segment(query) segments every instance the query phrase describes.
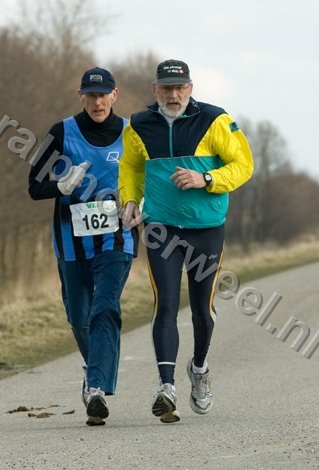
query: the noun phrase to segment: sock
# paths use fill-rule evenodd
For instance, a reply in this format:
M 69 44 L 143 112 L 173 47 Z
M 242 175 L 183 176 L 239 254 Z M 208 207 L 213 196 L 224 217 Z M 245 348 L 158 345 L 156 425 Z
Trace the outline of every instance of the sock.
M 160 386 L 171 385 L 173 391 L 175 392 L 175 386 L 169 383 L 163 383 L 165 384 L 160 384 Z
M 208 364 L 207 360 L 205 360 L 203 366 L 199 367 L 195 366 L 194 361 L 192 363 L 192 370 L 194 374 L 206 374 L 204 373 L 208 372 Z

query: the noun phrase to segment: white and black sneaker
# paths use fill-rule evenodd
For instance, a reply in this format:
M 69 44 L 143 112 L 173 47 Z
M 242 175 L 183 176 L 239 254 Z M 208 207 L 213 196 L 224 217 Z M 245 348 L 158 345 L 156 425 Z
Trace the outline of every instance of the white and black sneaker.
M 152 406 L 152 412 L 154 416 L 160 417 L 160 421 L 164 423 L 172 423 L 180 421 L 180 415 L 177 409 L 176 404 L 177 399 L 176 397 L 175 388 L 172 384 L 166 383 L 161 385 L 159 391 L 155 394 Z
M 86 403 L 88 420 L 86 422 L 87 425 L 103 425 L 105 424 L 104 420 L 109 416 L 109 412 L 108 405 L 106 401 L 104 392 L 100 390 L 100 388 L 95 389 L 90 387 L 88 397 Z
M 190 359 L 187 365 L 187 371 L 191 384 L 190 405 L 193 411 L 199 414 L 207 414 L 210 410 L 213 404 L 213 398 L 211 390 L 210 385 L 209 371 L 203 374 L 194 373 L 192 369 L 193 359 Z

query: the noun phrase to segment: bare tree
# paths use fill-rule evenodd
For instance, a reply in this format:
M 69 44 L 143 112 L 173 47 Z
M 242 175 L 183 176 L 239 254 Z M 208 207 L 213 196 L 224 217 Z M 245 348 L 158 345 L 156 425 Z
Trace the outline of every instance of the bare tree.
M 230 196 L 230 210 L 228 224 L 228 238 L 232 241 L 239 241 L 245 249 L 249 249 L 251 242 L 256 241 L 262 242 L 273 240 L 283 243 L 319 226 L 319 216 L 316 216 L 317 212 L 313 206 L 318 197 L 319 184 L 306 175 L 294 172 L 287 156 L 288 150 L 286 143 L 276 127 L 269 122 L 260 122 L 254 127 L 248 119 L 242 119 L 242 126 L 248 138 L 254 155 L 255 169 L 252 179 L 243 187 Z
M 113 21 L 113 17 L 93 9 L 92 3 L 87 0 L 80 1 L 50 0 L 43 2 L 37 0 L 20 2 L 21 13 L 15 23 L 0 31 L 0 66 L 1 70 L 0 83 L 2 118 L 5 114 L 18 122 L 20 126 L 30 130 L 40 141 L 54 122 L 81 109 L 76 94 L 82 72 L 95 62 L 88 46 L 92 37 L 97 35 L 96 31 L 105 34 L 108 25 Z M 8 196 L 15 201 L 6 224 L 0 224 L 0 232 L 7 231 L 15 224 L 21 225 L 29 220 L 32 203 L 26 193 L 27 174 L 29 170 L 28 165 L 17 156 L 9 152 L 7 145 L 9 137 L 18 131 L 12 128 L 1 137 L 0 149 L 3 156 L 1 170 L 3 184 L 2 189 L 5 196 L 0 203 L 2 209 Z M 43 216 L 47 221 L 48 215 L 47 206 L 50 202 L 41 204 L 39 221 Z
M 319 199 L 319 184 L 313 180 L 306 174 L 290 172 L 285 174 L 278 175 L 276 174 L 271 178 L 267 193 L 263 203 L 265 217 L 263 223 L 263 241 L 271 239 L 283 244 L 297 238 L 301 235 L 310 232 L 314 232 L 319 226 L 319 214 L 317 208 L 317 202 Z
M 148 104 L 151 104 L 154 100 L 151 87 L 151 83 L 154 78 L 156 67 L 159 61 L 158 57 L 154 53 L 150 52 L 144 55 L 140 54 L 137 54 L 131 57 L 127 57 L 122 63 L 115 62 L 111 62 L 110 66 L 116 77 L 120 93 L 120 97 L 116 107 L 117 113 L 128 115 L 139 110 Z
M 251 202 L 250 233 L 251 239 L 263 241 L 269 239 L 268 229 L 269 225 L 267 219 L 268 214 L 267 199 L 267 194 L 269 190 L 271 180 L 274 175 L 290 173 L 291 169 L 289 161 L 287 157 L 287 150 L 286 143 L 276 127 L 267 121 L 258 123 L 255 131 L 251 137 L 255 164 L 255 171 L 251 186 L 251 194 L 252 192 Z

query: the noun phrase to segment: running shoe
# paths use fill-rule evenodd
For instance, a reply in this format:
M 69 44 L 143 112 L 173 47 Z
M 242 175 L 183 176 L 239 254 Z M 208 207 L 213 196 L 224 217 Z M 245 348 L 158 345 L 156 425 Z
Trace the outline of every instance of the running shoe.
M 187 370 L 188 376 L 191 382 L 190 406 L 195 413 L 202 414 L 207 414 L 210 410 L 212 406 L 213 402 L 213 398 L 210 386 L 209 371 L 203 374 L 195 374 L 192 369 L 193 359 L 190 359 L 187 365 Z
M 176 402 L 177 400 L 175 390 L 175 388 L 172 384 L 166 383 L 161 386 L 159 390 L 155 395 L 152 406 L 152 412 L 155 416 L 160 417 L 161 422 L 166 423 L 172 423 L 176 422 L 180 420 L 180 415 L 176 407 Z
M 106 401 L 104 392 L 100 390 L 100 388 L 94 389 L 96 388 L 90 388 L 89 393 L 86 404 L 88 420 L 87 420 L 86 424 L 91 425 L 101 425 L 105 424 L 103 420 L 108 417 L 109 413 L 108 405 Z

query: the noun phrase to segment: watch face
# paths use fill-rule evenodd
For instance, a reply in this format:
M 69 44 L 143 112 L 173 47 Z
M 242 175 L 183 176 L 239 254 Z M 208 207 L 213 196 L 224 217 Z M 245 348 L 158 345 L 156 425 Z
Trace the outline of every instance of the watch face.
M 205 181 L 207 184 L 211 183 L 212 179 L 211 175 L 207 173 L 205 173 L 204 176 Z

